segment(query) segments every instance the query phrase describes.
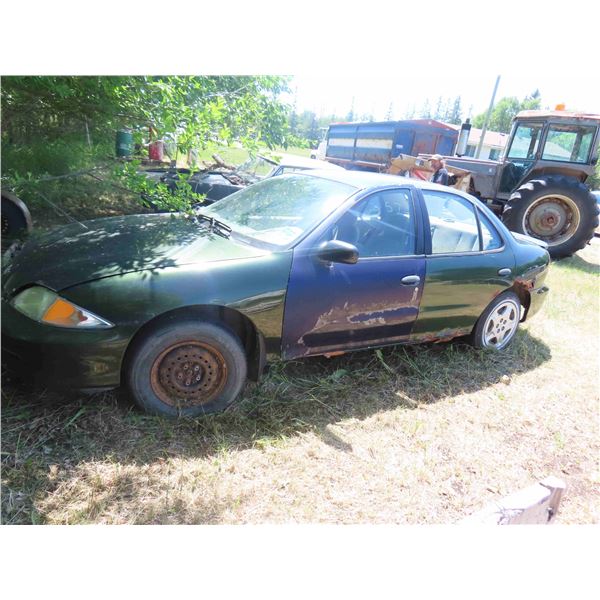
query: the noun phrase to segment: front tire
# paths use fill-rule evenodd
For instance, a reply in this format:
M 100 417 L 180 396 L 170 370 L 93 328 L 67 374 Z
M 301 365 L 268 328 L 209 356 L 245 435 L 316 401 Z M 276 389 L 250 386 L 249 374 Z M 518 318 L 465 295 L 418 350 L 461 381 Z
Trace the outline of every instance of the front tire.
M 510 197 L 501 219 L 510 230 L 541 239 L 548 244 L 548 251 L 553 259 L 570 256 L 585 246 L 593 236 L 598 223 L 598 207 L 594 197 L 585 185 L 574 179 L 563 176 L 550 176 L 543 178 L 533 179 L 520 186 Z
M 238 337 L 220 325 L 188 319 L 165 324 L 149 331 L 136 344 L 126 368 L 127 386 L 136 404 L 147 413 L 170 417 L 195 417 L 223 411 L 234 402 L 246 380 L 247 370 L 246 356 Z
M 501 350 L 507 347 L 513 339 L 517 331 L 521 314 L 521 305 L 518 297 L 514 292 L 508 291 L 496 297 L 484 311 L 478 320 L 471 335 L 471 342 L 476 348 L 496 350 Z

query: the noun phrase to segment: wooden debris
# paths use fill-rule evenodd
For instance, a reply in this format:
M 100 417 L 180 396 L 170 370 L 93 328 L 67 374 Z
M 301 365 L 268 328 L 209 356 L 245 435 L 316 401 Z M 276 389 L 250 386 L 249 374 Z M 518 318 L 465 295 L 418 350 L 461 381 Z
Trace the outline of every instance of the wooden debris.
M 235 166 L 225 163 L 223 159 L 217 154 L 212 154 L 212 156 L 218 166 L 229 170 L 235 170 L 236 168 Z
M 480 511 L 462 520 L 459 524 L 486 524 L 499 525 L 522 524 L 549 524 L 555 521 L 562 496 L 566 488 L 565 482 L 555 477 L 550 476 L 536 484 L 508 496 L 492 504 Z

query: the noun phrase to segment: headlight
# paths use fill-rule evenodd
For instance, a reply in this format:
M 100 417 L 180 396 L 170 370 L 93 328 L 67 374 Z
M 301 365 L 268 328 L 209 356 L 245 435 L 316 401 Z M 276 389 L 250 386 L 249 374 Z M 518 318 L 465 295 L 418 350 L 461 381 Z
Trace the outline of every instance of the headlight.
M 62 298 L 52 291 L 40 286 L 36 286 L 25 289 L 12 300 L 12 305 L 18 310 L 30 318 L 39 322 L 55 326 L 73 328 L 106 328 L 113 327 L 113 324 L 82 308 Z

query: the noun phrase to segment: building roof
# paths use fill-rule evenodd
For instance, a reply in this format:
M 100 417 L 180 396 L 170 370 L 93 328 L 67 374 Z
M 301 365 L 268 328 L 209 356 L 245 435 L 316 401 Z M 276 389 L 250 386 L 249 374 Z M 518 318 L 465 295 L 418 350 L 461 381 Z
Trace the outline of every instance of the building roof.
M 484 139 L 484 146 L 489 147 L 494 147 L 502 149 L 506 146 L 509 136 L 508 134 L 487 130 Z M 470 145 L 477 145 L 479 142 L 481 137 L 482 129 L 471 127 L 469 134 L 468 143 Z M 460 130 L 461 126 L 459 125 L 450 125 L 450 127 Z
M 501 149 L 505 147 L 509 137 L 509 134 L 491 131 L 487 130 L 485 134 L 484 141 L 484 146 L 501 148 Z M 468 140 L 468 144 L 478 144 L 481 138 L 482 129 L 475 128 L 471 128 Z

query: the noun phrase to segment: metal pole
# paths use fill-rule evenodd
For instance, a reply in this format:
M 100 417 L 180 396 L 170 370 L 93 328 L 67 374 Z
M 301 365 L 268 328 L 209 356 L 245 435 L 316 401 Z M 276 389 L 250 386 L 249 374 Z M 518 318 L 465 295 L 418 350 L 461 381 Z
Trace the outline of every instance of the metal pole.
M 495 97 L 498 87 L 500 79 L 500 75 L 498 75 L 496 81 L 491 100 L 486 117 L 482 130 L 480 140 L 475 153 L 475 158 L 479 158 L 490 118 L 492 110 L 494 105 Z

